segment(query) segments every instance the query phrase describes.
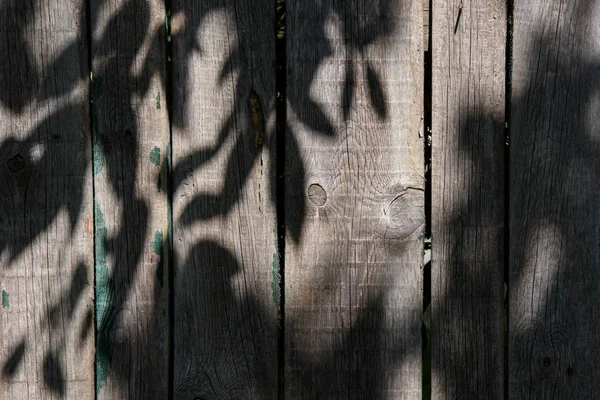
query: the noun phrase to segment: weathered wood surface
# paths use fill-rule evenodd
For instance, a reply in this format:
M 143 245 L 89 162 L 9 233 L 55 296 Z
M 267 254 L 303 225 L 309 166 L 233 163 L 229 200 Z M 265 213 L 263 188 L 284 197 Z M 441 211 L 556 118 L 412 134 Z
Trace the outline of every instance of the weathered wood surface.
M 555 2 L 533 1 L 515 1 L 510 138 L 510 248 L 509 389 L 511 398 L 597 398 L 600 391 L 600 354 L 597 350 L 600 327 L 600 245 L 600 184 L 598 178 L 600 167 L 600 28 L 600 3 L 592 1 Z
M 272 0 L 172 0 L 172 99 L 168 92 L 164 3 L 159 0 L 90 0 L 88 14 L 85 1 L 5 1 L 0 4 L 0 329 L 0 399 L 52 398 L 111 399 L 277 398 L 278 384 L 283 384 L 286 398 L 420 398 L 421 390 L 422 235 L 424 230 L 423 155 L 423 53 L 431 43 L 433 65 L 432 294 L 432 398 L 476 398 L 594 398 L 600 390 L 600 356 L 594 351 L 600 326 L 600 229 L 600 186 L 596 175 L 600 165 L 600 3 L 591 1 L 555 2 L 515 0 L 511 92 L 505 94 L 507 2 L 433 1 L 433 33 L 427 39 L 429 1 L 287 0 L 287 124 L 285 131 L 285 221 L 276 221 L 276 142 L 275 127 L 275 8 Z M 285 377 L 278 382 L 279 256 L 285 256 Z M 503 363 L 504 272 L 509 278 L 508 377 Z M 277 223 L 285 222 L 286 255 L 277 255 Z M 174 242 L 175 280 L 171 282 L 168 243 Z M 173 298 L 173 343 L 169 343 L 169 297 Z M 172 188 L 174 236 L 169 231 L 169 193 Z M 505 95 L 510 95 L 510 125 L 505 127 Z M 509 215 L 510 243 L 505 243 L 505 223 Z M 510 155 L 506 158 L 506 127 L 510 133 Z M 98 333 L 94 333 L 94 297 Z
M 504 242 L 505 130 L 504 126 L 505 84 L 506 1 L 497 0 L 488 2 L 435 0 L 433 4 L 432 67 L 432 310 L 431 318 L 432 358 L 432 399 L 501 399 L 504 394 L 503 366 Z
M 169 357 L 168 322 L 168 210 L 166 156 L 169 152 L 170 135 L 165 90 L 165 9 L 161 0 L 134 1 L 130 0 L 113 1 L 92 0 L 91 5 L 92 43 L 92 109 L 94 144 L 96 284 L 97 340 L 96 365 L 97 398 L 164 399 L 168 397 L 168 361 Z
M 275 76 L 273 65 L 275 57 L 274 2 L 269 0 L 196 1 L 174 0 L 172 4 L 173 60 L 173 208 L 175 273 L 174 292 L 174 397 L 180 399 L 277 398 L 277 346 L 278 264 L 275 209 L 275 138 L 274 134 Z
M 26 2 L 15 0 L 8 0 L 0 3 L 0 124 L 0 287 L 2 302 L 0 309 L 0 398 L 13 400 L 24 399 L 65 398 L 92 399 L 94 395 L 93 364 L 94 351 L 93 314 L 93 226 L 89 105 L 85 8 L 81 2 L 59 1 Z
M 286 130 L 285 212 L 287 229 L 285 275 L 285 398 L 421 398 L 422 231 L 424 227 L 422 108 L 423 100 L 423 11 L 421 2 L 401 1 L 291 1 L 287 2 L 288 35 L 287 70 L 288 126 Z

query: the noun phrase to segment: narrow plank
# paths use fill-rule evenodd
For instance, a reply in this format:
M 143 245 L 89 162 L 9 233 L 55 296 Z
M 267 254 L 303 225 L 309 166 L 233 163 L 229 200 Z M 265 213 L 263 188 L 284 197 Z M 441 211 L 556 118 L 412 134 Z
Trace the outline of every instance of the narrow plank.
M 537 1 L 515 1 L 510 138 L 510 248 L 509 389 L 511 398 L 597 398 L 600 391 L 600 353 L 596 352 L 600 320 L 598 308 L 600 301 L 600 202 L 600 185 L 598 179 L 600 168 L 600 47 L 600 3 L 591 1 L 547 2 Z
M 500 399 L 504 396 L 503 317 L 504 293 L 504 271 L 505 113 L 506 2 L 498 0 L 483 2 L 461 0 L 450 1 L 434 0 L 432 8 L 432 307 L 431 319 L 432 399 Z
M 286 131 L 285 211 L 287 228 L 285 263 L 285 398 L 399 398 L 412 399 L 421 397 L 421 340 L 423 237 L 424 224 L 423 103 L 423 2 L 407 1 L 338 1 L 292 0 L 287 2 L 288 34 L 287 82 L 288 124 Z
M 170 137 L 165 86 L 165 9 L 161 0 L 138 2 L 130 0 L 107 1 L 91 0 L 92 45 L 92 105 L 95 197 L 96 301 L 97 322 L 96 389 L 98 399 L 168 399 L 169 354 L 168 331 L 168 254 L 166 247 L 168 236 L 168 206 L 166 166 Z
M 86 32 L 87 28 L 85 2 L 49 1 L 25 2 L 17 0 L 7 0 L 0 3 L 0 181 L 0 287 L 2 303 L 0 311 L 0 398 L 13 400 L 55 398 L 93 399 L 94 395 L 93 260 L 93 227 L 91 149 Z
M 174 99 L 173 108 L 173 207 L 175 274 L 174 291 L 174 398 L 181 399 L 277 398 L 277 351 L 278 263 L 275 214 L 275 73 L 273 65 L 275 54 L 274 2 L 270 0 L 210 0 L 202 1 L 174 0 L 172 4 L 173 76 Z

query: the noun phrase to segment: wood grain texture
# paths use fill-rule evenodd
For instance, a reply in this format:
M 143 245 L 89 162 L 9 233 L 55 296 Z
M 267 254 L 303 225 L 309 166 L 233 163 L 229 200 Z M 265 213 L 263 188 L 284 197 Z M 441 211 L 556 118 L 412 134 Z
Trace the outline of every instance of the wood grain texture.
M 422 108 L 423 100 L 423 10 L 421 1 L 302 1 L 287 1 L 288 28 L 286 161 L 285 182 L 286 247 L 285 282 L 285 396 L 291 399 L 322 398 L 345 398 L 412 399 L 421 397 L 422 236 L 424 227 Z
M 169 357 L 168 330 L 168 265 L 167 252 L 168 224 L 168 207 L 166 166 L 170 136 L 165 90 L 165 10 L 161 0 L 122 0 L 116 1 L 92 0 L 91 4 L 92 32 L 92 109 L 94 144 L 96 284 L 97 338 L 96 368 L 97 398 L 102 399 L 164 399 L 168 397 L 168 361 Z
M 274 134 L 275 82 L 274 62 L 275 57 L 274 2 L 269 0 L 192 1 L 174 0 L 172 13 L 174 92 L 173 115 L 173 182 L 175 278 L 174 287 L 174 398 L 179 399 L 273 399 L 277 397 L 277 350 L 278 266 L 275 208 L 275 138 Z
M 510 250 L 509 389 L 511 398 L 596 398 L 600 389 L 600 354 L 596 351 L 600 321 L 598 306 L 600 299 L 600 202 L 600 187 L 598 176 L 600 169 L 600 8 L 598 1 L 547 2 L 539 1 L 515 1 L 510 138 Z
M 504 261 L 505 111 L 505 76 L 506 6 L 504 1 L 477 2 L 435 0 L 433 4 L 432 63 L 432 310 L 431 318 L 432 358 L 432 399 L 502 399 L 504 394 L 503 343 Z
M 0 398 L 13 400 L 69 398 L 90 399 L 94 398 L 93 271 L 93 224 L 89 103 L 85 9 L 83 2 L 63 1 L 48 1 L 26 2 L 8 0 L 0 3 L 0 52 L 2 59 L 0 70 L 0 289 L 2 302 L 0 309 Z

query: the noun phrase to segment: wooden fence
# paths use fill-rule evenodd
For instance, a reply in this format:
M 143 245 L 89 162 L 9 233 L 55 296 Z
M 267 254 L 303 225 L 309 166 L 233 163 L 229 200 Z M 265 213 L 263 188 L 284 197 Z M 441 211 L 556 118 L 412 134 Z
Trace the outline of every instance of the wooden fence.
M 377 399 L 595 399 L 600 390 L 600 148 L 600 1 L 474 0 L 251 0 L 1 0 L 0 17 L 0 399 L 331 399 L 336 398 Z

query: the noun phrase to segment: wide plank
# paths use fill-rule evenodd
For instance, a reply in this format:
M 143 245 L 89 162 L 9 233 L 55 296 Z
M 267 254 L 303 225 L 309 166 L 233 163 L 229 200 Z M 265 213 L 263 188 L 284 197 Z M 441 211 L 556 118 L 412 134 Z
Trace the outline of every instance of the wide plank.
M 61 398 L 94 399 L 93 233 L 92 183 L 87 30 L 85 1 L 33 1 L 7 0 L 0 3 L 0 176 L 0 393 L 0 399 L 50 399 Z
M 434 0 L 432 7 L 432 225 L 432 278 L 431 331 L 432 399 L 500 399 L 504 397 L 503 312 L 504 308 L 505 162 L 505 88 L 506 2 L 498 0 L 479 2 L 471 0 Z
M 276 399 L 278 390 L 277 349 L 278 341 L 279 273 L 276 233 L 275 190 L 275 51 L 274 2 L 269 0 L 208 0 L 202 1 L 172 0 L 171 26 L 173 47 L 173 214 L 175 274 L 174 291 L 174 399 Z
M 600 228 L 600 183 L 598 176 L 600 169 L 600 26 L 600 3 L 592 1 L 550 2 L 535 1 L 515 1 L 513 44 L 512 87 L 510 125 L 510 195 L 509 374 L 509 393 L 512 398 L 558 398 L 588 399 L 597 398 L 600 391 L 600 353 L 596 350 L 600 323 Z
M 345 1 L 287 0 L 287 111 L 285 177 L 285 221 L 286 231 L 285 276 L 285 396 L 291 399 L 326 398 L 358 398 L 413 399 L 421 397 L 421 334 L 424 213 L 423 108 L 423 2 L 377 0 L 366 2 L 357 0 Z

